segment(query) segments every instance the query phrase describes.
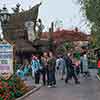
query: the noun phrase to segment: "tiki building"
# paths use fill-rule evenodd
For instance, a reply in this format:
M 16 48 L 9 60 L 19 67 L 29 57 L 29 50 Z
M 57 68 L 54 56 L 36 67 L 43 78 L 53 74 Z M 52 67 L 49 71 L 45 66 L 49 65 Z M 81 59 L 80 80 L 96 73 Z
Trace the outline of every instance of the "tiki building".
M 18 10 L 19 6 L 17 4 L 17 7 L 14 13 L 12 14 L 11 15 L 8 23 L 6 28 L 6 32 L 2 33 L 4 34 L 4 38 L 11 41 L 15 44 L 16 55 L 16 59 L 18 63 L 23 63 L 24 59 L 26 59 L 30 60 L 30 58 L 32 54 L 32 53 L 36 52 L 36 48 L 33 45 L 33 41 L 29 41 L 28 38 L 28 34 L 26 26 L 25 28 L 25 23 L 27 22 L 31 22 L 35 24 L 32 27 L 33 31 L 32 32 L 34 31 L 35 32 L 36 23 L 38 16 L 39 8 L 41 4 L 41 3 L 36 5 L 30 9 L 26 11 L 19 12 Z

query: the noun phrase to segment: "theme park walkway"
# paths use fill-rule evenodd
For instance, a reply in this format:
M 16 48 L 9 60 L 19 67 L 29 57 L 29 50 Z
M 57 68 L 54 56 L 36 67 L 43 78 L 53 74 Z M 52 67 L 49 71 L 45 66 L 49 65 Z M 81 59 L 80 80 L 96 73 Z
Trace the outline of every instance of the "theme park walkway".
M 25 98 L 23 99 L 26 100 L 100 100 L 100 81 L 96 78 L 96 74 L 95 71 L 92 71 L 92 72 L 91 78 L 87 79 L 83 79 L 81 76 L 80 81 L 81 82 L 80 85 L 75 85 L 74 82 L 70 82 L 67 84 L 65 84 L 63 80 L 58 80 L 57 83 L 57 87 L 55 88 L 42 87 L 40 90 L 32 94 Z

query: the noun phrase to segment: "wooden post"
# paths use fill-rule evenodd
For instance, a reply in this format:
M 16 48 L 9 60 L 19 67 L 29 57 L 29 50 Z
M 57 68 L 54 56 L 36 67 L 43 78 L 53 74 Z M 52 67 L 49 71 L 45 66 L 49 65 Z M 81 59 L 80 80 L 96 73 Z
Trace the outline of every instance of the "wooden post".
M 13 64 L 14 74 L 16 70 L 16 46 L 14 41 L 13 46 Z

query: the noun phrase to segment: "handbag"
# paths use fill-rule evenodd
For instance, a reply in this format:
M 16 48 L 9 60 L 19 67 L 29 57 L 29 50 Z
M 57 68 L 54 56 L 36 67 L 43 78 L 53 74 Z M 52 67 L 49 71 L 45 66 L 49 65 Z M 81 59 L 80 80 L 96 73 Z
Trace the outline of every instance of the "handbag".
M 35 72 L 36 71 L 32 70 L 32 75 L 33 79 L 35 76 Z

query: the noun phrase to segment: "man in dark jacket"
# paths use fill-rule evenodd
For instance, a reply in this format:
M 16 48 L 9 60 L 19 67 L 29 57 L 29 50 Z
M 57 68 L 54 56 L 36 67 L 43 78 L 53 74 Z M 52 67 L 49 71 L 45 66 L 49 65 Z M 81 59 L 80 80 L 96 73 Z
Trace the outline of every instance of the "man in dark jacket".
M 78 79 L 75 74 L 74 70 L 74 66 L 72 62 L 71 55 L 69 53 L 69 55 L 65 57 L 66 67 L 67 71 L 66 80 L 65 78 L 65 83 L 68 83 L 68 80 L 74 78 L 76 84 L 77 84 L 81 83 L 78 81 Z
M 56 83 L 55 72 L 56 60 L 52 53 L 53 52 L 49 52 L 49 57 L 50 57 L 48 61 L 48 78 L 49 76 L 48 83 L 48 87 L 56 86 Z

